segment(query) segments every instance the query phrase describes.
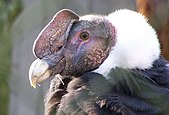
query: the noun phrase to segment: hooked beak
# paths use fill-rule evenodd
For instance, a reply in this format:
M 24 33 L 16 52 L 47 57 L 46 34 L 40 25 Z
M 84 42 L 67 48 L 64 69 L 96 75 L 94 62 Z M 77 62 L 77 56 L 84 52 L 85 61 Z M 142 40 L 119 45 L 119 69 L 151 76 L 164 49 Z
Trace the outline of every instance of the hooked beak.
M 59 48 L 63 46 L 64 46 L 68 36 L 70 30 L 74 22 L 78 21 L 79 20 L 79 16 L 75 13 L 72 11 L 67 9 L 63 9 L 57 13 L 56 14 L 46 27 L 41 31 L 34 43 L 33 50 L 34 55 L 38 58 L 32 63 L 30 68 L 29 71 L 29 80 L 32 87 L 36 88 L 36 85 L 41 82 L 45 80 L 50 77 L 50 76 L 59 74 L 64 70 L 65 66 L 65 59 L 63 55 L 62 49 Z
M 63 54 L 62 50 L 61 50 L 56 53 L 51 55 L 49 55 L 41 59 L 39 59 L 39 58 L 34 61 L 31 65 L 29 71 L 29 80 L 32 87 L 36 88 L 36 85 L 41 82 L 44 81 L 50 77 L 50 76 L 55 75 L 62 73 L 65 67 L 66 62 L 64 57 Z
M 33 88 L 36 88 L 36 84 L 37 84 L 45 80 L 51 76 L 51 72 L 52 73 L 50 69 L 49 70 L 49 66 L 47 62 L 43 60 L 37 59 L 31 64 L 29 71 L 29 79 L 30 83 Z

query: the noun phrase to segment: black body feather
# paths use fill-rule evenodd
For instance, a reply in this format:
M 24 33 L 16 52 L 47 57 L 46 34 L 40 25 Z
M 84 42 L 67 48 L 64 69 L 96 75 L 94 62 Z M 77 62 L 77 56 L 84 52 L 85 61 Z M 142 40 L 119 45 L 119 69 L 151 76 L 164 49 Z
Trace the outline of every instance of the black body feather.
M 169 69 L 166 65 L 169 63 L 161 57 L 159 60 L 155 61 L 153 66 L 151 69 L 143 70 L 135 69 L 129 70 L 131 69 L 125 70 L 120 68 L 112 69 L 109 74 L 107 79 L 101 75 L 93 72 L 84 73 L 84 74 L 80 76 L 75 78 L 68 76 L 63 79 L 65 85 L 59 82 L 58 78 L 54 78 L 51 84 L 52 85 L 46 97 L 46 105 L 53 105 L 53 107 L 46 106 L 46 112 L 51 113 L 50 111 L 53 109 L 55 110 L 54 113 L 60 115 L 92 115 L 117 115 L 115 114 L 124 115 L 164 115 L 169 113 L 169 86 L 168 88 L 169 80 Z M 54 96 L 48 96 L 52 94 Z

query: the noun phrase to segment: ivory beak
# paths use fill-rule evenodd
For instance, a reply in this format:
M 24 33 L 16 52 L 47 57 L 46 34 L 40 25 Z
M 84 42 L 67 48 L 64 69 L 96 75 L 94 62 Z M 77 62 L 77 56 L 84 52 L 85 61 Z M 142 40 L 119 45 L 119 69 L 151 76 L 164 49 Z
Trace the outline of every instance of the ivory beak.
M 36 85 L 41 82 L 45 80 L 50 77 L 51 73 L 51 69 L 50 71 L 49 66 L 47 62 L 43 60 L 37 59 L 31 64 L 29 71 L 29 79 L 30 83 L 33 88 L 36 88 Z

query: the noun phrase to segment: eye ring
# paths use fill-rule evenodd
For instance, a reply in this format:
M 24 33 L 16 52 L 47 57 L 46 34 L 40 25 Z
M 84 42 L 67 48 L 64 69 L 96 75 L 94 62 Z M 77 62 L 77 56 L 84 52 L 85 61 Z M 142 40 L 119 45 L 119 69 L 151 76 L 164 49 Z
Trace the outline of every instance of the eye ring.
M 86 40 L 90 39 L 89 38 L 89 33 L 87 32 L 83 32 L 81 33 L 80 34 L 80 39 L 85 41 Z

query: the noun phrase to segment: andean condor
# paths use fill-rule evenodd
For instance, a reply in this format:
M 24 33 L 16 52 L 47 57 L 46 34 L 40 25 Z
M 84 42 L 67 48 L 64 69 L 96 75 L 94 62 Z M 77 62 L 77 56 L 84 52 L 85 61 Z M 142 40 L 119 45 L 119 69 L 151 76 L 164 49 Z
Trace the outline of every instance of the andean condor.
M 51 82 L 50 87 L 45 98 L 45 115 L 57 114 L 58 115 L 110 115 L 115 114 L 122 115 L 169 115 L 169 70 L 168 61 L 163 58 L 160 54 L 160 47 L 155 30 L 148 23 L 146 18 L 139 13 L 125 9 L 118 10 L 106 16 L 100 15 L 88 15 L 79 17 L 77 14 L 70 10 L 65 9 L 58 12 L 49 23 L 41 32 L 34 43 L 33 50 L 34 54 L 37 59 L 31 65 L 29 73 L 29 79 L 32 86 L 35 87 L 39 83 L 45 80 L 51 76 L 56 76 Z

